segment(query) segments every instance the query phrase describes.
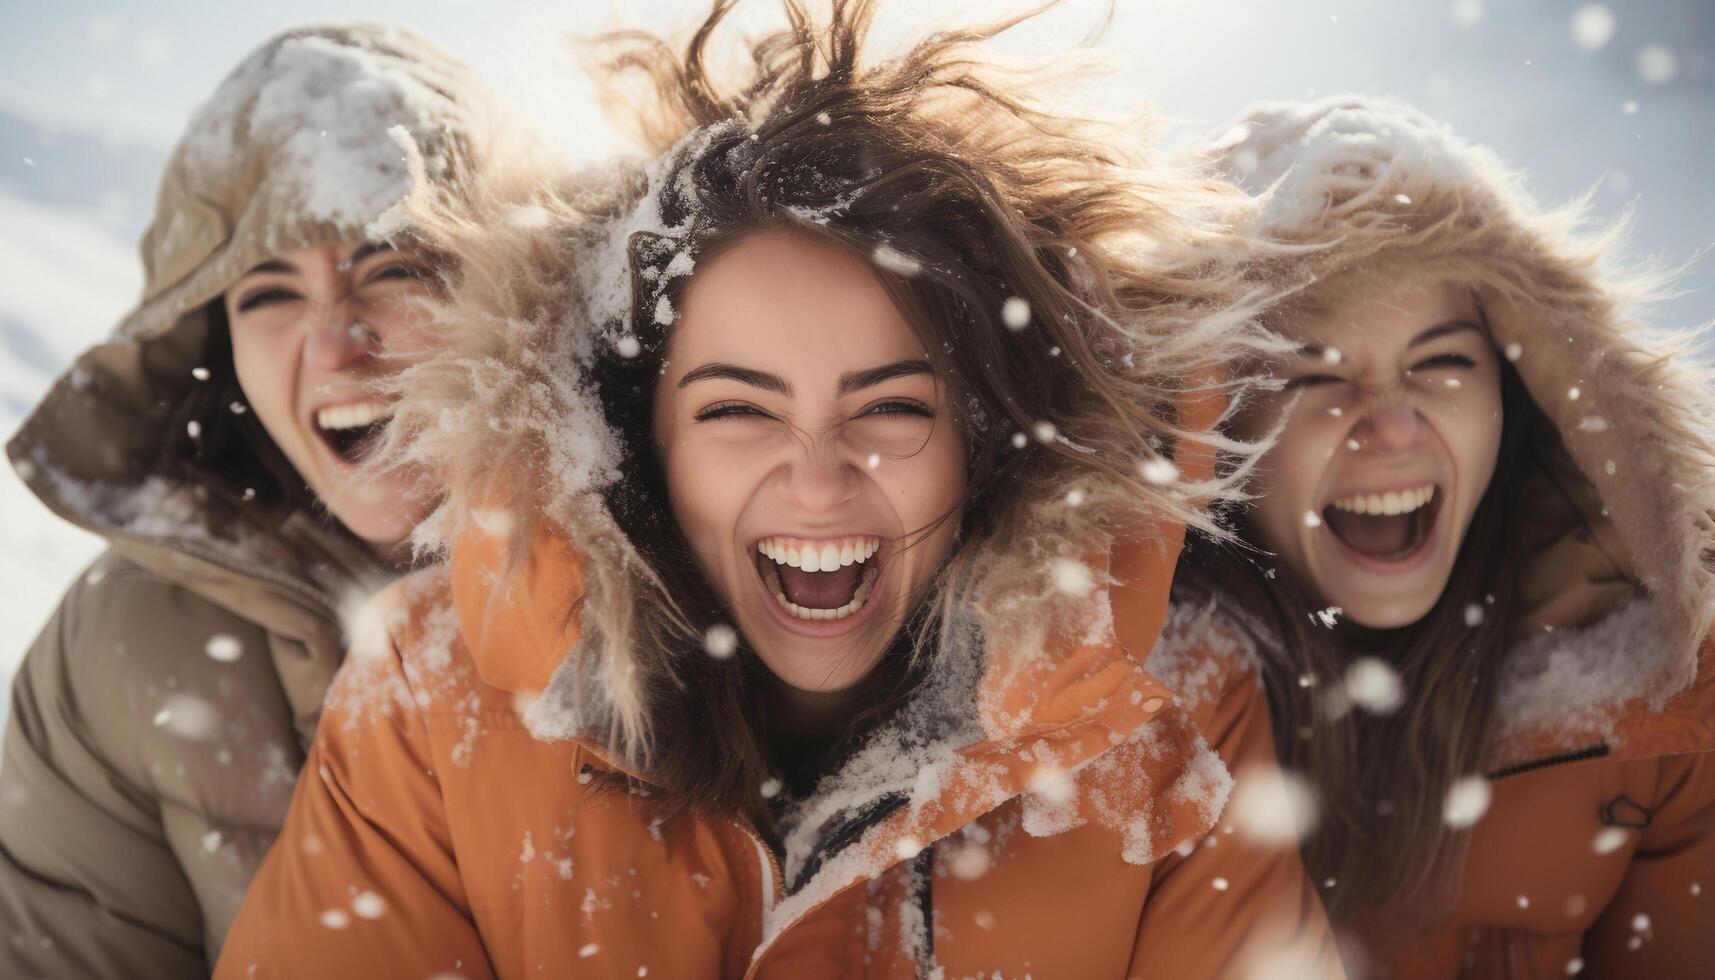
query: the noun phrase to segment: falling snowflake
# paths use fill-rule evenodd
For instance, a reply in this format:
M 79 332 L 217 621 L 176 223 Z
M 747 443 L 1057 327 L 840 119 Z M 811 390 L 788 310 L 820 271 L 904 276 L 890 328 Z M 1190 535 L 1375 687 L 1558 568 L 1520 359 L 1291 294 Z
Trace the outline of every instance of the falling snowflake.
M 637 337 L 627 334 L 620 337 L 615 345 L 616 350 L 622 358 L 629 360 L 638 356 L 641 352 L 641 344 Z
M 1029 325 L 1031 318 L 1031 311 L 1028 301 L 1020 297 L 1015 296 L 1007 298 L 1001 307 L 1001 315 L 1004 325 L 1009 329 L 1016 332 L 1024 329 Z
M 379 894 L 372 891 L 364 891 L 355 896 L 352 901 L 352 910 L 360 917 L 373 920 L 382 917 L 386 910 L 386 904 Z
M 1455 25 L 1462 28 L 1468 28 L 1473 27 L 1481 21 L 1485 13 L 1484 0 L 1453 0 L 1450 9 L 1450 14 Z
M 200 439 L 202 428 L 200 422 L 192 420 L 186 423 L 186 432 L 192 440 Z
M 1444 821 L 1448 826 L 1459 829 L 1473 826 L 1486 812 L 1492 800 L 1492 786 L 1482 775 L 1469 775 L 1456 780 L 1448 791 L 1443 812 Z
M 1362 657 L 1353 661 L 1346 671 L 1343 688 L 1353 704 L 1375 714 L 1389 714 L 1398 709 L 1403 701 L 1403 685 L 1397 672 L 1389 665 L 1374 657 Z
M 1236 773 L 1233 790 L 1226 814 L 1240 833 L 1248 840 L 1261 846 L 1272 847 L 1296 846 L 1312 832 L 1319 817 L 1319 802 L 1313 786 L 1302 776 L 1274 765 L 1264 763 L 1248 765 Z
M 350 917 L 345 911 L 338 909 L 330 909 L 321 913 L 320 922 L 324 927 L 337 930 L 346 928 L 350 923 Z
M 979 844 L 971 843 L 956 851 L 949 862 L 949 869 L 955 877 L 963 881 L 974 881 L 985 875 L 992 868 L 992 860 L 988 850 Z
M 237 638 L 227 635 L 215 635 L 208 640 L 205 646 L 205 652 L 210 658 L 223 663 L 232 663 L 239 659 L 243 652 L 243 646 Z
M 873 470 L 877 469 L 881 463 L 881 455 L 874 453 L 870 453 L 866 460 L 866 465 L 868 469 Z
M 1605 855 L 1613 853 L 1623 847 L 1629 838 L 1629 834 L 1624 828 L 1616 827 L 1606 827 L 1597 833 L 1592 843 L 1592 851 L 1598 855 Z
M 1308 528 L 1315 528 L 1321 526 L 1323 522 L 1321 517 L 1314 510 L 1306 511 L 1303 518 L 1304 525 Z
M 1481 604 L 1474 603 L 1467 605 L 1464 613 L 1464 619 L 1467 626 L 1474 629 L 1483 623 L 1485 616 L 1485 610 Z
M 1037 441 L 1045 444 L 1053 442 L 1057 435 L 1057 429 L 1052 423 L 1045 421 L 1038 421 L 1033 428 L 1033 433 Z
M 199 381 L 207 381 L 211 376 L 209 369 L 205 367 L 199 366 L 192 369 L 192 377 Z
M 1663 85 L 1671 81 L 1677 76 L 1679 69 L 1679 61 L 1673 50 L 1663 45 L 1650 45 L 1639 50 L 1636 55 L 1634 65 L 1638 78 L 1649 85 Z
M 1506 357 L 1509 362 L 1517 362 L 1522 356 L 1523 352 L 1523 348 L 1521 344 L 1514 342 L 1507 345 L 1504 352 Z
M 1573 37 L 1579 47 L 1593 51 L 1604 47 L 1615 33 L 1617 22 L 1614 13 L 1607 6 L 1600 4 L 1589 4 L 1575 11 L 1571 20 L 1571 29 Z
M 1010 441 L 1012 446 L 1016 449 L 1022 449 L 1028 444 L 1028 437 L 1022 432 L 1018 432 L 1013 434 Z
M 738 634 L 732 626 L 724 623 L 718 623 L 709 627 L 704 636 L 704 650 L 713 658 L 723 660 L 731 657 L 738 649 Z

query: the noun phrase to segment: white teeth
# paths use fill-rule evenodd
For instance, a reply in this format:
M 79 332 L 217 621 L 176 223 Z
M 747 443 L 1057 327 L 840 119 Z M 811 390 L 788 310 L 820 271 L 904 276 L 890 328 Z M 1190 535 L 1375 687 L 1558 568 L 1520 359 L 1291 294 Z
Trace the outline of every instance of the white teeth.
M 1332 503 L 1334 508 L 1352 513 L 1389 516 L 1410 513 L 1428 504 L 1434 498 L 1435 490 L 1433 483 L 1401 491 L 1390 491 L 1383 494 L 1359 494 L 1337 499 Z
M 872 566 L 865 568 L 858 587 L 848 603 L 835 609 L 814 609 L 800 606 L 786 598 L 781 588 L 777 573 L 764 576 L 770 591 L 783 608 L 795 618 L 814 621 L 841 620 L 852 616 L 863 607 L 879 574 L 878 568 Z
M 787 538 L 764 538 L 756 544 L 758 552 L 779 564 L 786 564 L 805 571 L 830 571 L 855 563 L 863 563 L 873 556 L 880 547 L 880 538 L 869 536 L 850 536 L 826 542 L 801 541 Z
M 319 410 L 316 416 L 317 423 L 323 430 L 338 430 L 366 426 L 390 414 L 389 406 L 385 402 L 375 401 L 365 402 L 333 406 Z

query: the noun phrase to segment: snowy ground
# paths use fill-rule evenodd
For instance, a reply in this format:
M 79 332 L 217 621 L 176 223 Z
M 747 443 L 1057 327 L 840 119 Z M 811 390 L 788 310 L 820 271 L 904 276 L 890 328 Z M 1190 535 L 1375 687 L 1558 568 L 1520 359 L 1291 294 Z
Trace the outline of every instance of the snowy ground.
M 1637 207 L 1633 251 L 1683 263 L 1715 240 L 1715 196 L 1706 174 L 1715 146 L 1715 21 L 1705 0 L 1605 5 L 1563 0 L 1451 0 L 1403 5 L 1324 0 L 1296 3 L 1121 0 L 1105 48 L 1127 64 L 1113 83 L 1147 98 L 1175 120 L 1170 143 L 1210 132 L 1249 101 L 1361 90 L 1406 98 L 1502 154 L 1545 200 L 1562 201 L 1595 184 L 1600 215 Z M 308 0 L 277 8 L 167 0 L 146 7 L 68 0 L 8 9 L 0 39 L 0 437 L 8 436 L 71 356 L 106 332 L 134 300 L 141 281 L 134 245 L 144 228 L 165 152 L 195 104 L 246 51 L 289 22 L 331 16 L 403 21 L 471 61 L 508 99 L 564 132 L 569 155 L 595 156 L 612 139 L 577 79 L 554 73 L 559 28 L 586 34 L 617 23 L 664 30 L 687 25 L 705 0 L 612 0 L 587 4 L 543 3 L 538 10 L 449 0 Z M 98 543 L 53 518 L 0 466 L 0 685 L 45 619 L 65 584 L 98 549 Z M 1063 51 L 1081 37 L 1103 4 L 1073 0 L 1005 47 L 1035 55 Z M 993 0 L 954 0 L 932 7 L 882 0 L 883 17 L 918 33 L 929 16 L 941 22 L 996 12 Z M 1694 292 L 1657 314 L 1662 323 L 1691 323 L 1715 316 L 1715 260 L 1704 259 L 1684 281 Z M 751 0 L 740 16 L 771 4 Z
M 136 298 L 142 275 L 132 249 L 106 230 L 102 214 L 81 207 L 33 203 L 0 186 L 0 267 L 7 271 L 0 279 L 0 430 L 10 435 L 53 379 L 76 354 L 103 335 Z M 27 491 L 8 465 L 0 468 L 0 598 L 0 676 L 9 677 L 13 666 L 72 576 L 98 552 L 100 540 L 57 519 Z

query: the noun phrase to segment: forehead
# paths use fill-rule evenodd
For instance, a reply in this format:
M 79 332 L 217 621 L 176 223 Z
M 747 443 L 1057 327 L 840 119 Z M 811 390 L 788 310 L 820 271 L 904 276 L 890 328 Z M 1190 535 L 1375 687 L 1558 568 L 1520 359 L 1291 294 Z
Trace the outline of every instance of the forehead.
M 1483 319 L 1469 290 L 1452 283 L 1384 282 L 1371 279 L 1316 297 L 1317 302 L 1293 313 L 1280 326 L 1281 332 L 1311 348 L 1336 348 L 1344 355 L 1360 356 L 1367 353 L 1386 355 L 1405 349 L 1423 331 L 1448 322 L 1463 321 L 1481 325 Z
M 809 381 L 923 355 L 923 345 L 866 258 L 841 245 L 799 233 L 770 231 L 750 235 L 698 265 L 680 300 L 680 308 L 668 346 L 675 371 L 688 370 L 708 361 L 719 360 Z

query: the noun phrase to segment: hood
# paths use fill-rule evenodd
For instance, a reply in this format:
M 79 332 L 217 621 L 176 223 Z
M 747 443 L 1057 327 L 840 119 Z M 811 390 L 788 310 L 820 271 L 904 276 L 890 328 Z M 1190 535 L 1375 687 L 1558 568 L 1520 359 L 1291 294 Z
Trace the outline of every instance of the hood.
M 1495 156 L 1406 105 L 1362 96 L 1341 96 L 1308 103 L 1260 103 L 1245 111 L 1206 151 L 1228 175 L 1258 197 L 1261 208 L 1252 230 L 1261 239 L 1298 249 L 1258 262 L 1271 287 L 1286 292 L 1337 290 L 1362 277 L 1387 274 L 1473 287 L 1495 342 L 1562 438 L 1534 480 L 1543 505 L 1525 534 L 1533 552 L 1526 569 L 1524 634 L 1503 672 L 1497 767 L 1558 751 L 1663 752 L 1715 745 L 1715 660 L 1705 642 L 1715 613 L 1715 391 L 1709 370 L 1692 358 L 1692 336 L 1649 328 L 1638 308 L 1666 283 L 1663 274 L 1623 269 L 1613 253 L 1621 228 L 1584 234 L 1585 200 L 1559 210 L 1540 209 Z
M 154 220 L 143 236 L 144 294 L 107 340 L 85 353 L 57 382 L 8 445 L 8 454 L 27 485 L 57 514 L 114 542 L 143 564 L 172 575 L 268 579 L 296 601 L 326 610 L 345 571 L 374 565 L 365 547 L 322 517 L 246 505 L 240 487 L 183 475 L 166 463 L 186 440 L 175 420 L 202 381 L 196 376 L 211 323 L 209 307 L 243 272 L 285 250 L 377 237 L 366 233 L 413 185 L 399 140 L 403 136 L 421 150 L 430 179 L 447 178 L 470 155 L 469 136 L 481 96 L 464 67 L 405 29 L 354 22 L 303 26 L 277 35 L 240 64 L 197 111 L 163 174 Z

